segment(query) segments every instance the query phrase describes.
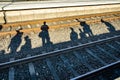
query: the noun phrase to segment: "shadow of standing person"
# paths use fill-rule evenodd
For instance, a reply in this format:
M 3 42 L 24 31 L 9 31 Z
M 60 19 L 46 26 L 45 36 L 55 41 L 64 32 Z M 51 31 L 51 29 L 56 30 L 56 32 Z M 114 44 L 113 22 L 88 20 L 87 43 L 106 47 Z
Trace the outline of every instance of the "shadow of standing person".
M 23 34 L 24 33 L 19 31 L 21 30 L 16 30 L 17 34 L 12 38 L 10 43 L 8 47 L 8 50 L 10 47 L 11 53 L 16 53 L 16 51 L 20 44 L 22 40 L 21 38 Z
M 107 22 L 102 19 L 101 18 L 101 22 L 105 24 L 106 25 L 108 30 L 110 31 L 108 32 L 115 32 L 116 31 L 113 25 L 108 22 Z
M 43 22 L 43 26 L 42 24 L 41 29 L 42 30 L 39 34 L 39 37 L 43 38 L 42 39 L 42 45 L 43 47 L 47 45 L 52 44 L 51 40 L 50 42 L 49 31 L 48 33 L 49 26 L 45 23 L 47 22 Z
M 31 40 L 27 35 L 25 38 L 24 36 L 25 42 L 25 43 L 21 48 L 22 53 L 23 52 L 27 52 L 31 50 Z
M 74 30 L 74 29 L 70 27 L 71 33 L 70 34 L 70 38 L 73 43 L 76 43 L 78 39 L 78 35 Z
M 87 24 L 86 24 L 85 20 L 84 22 L 80 22 L 80 25 L 83 26 L 83 30 L 86 35 L 87 33 L 89 37 L 92 37 L 93 35 L 92 30 L 91 30 L 89 25 Z
M 80 22 L 80 25 L 83 26 L 83 30 L 86 35 L 87 33 L 89 37 L 92 37 L 93 35 L 92 30 L 91 30 L 89 25 L 84 21 L 78 21 L 80 20 L 76 19 L 79 23 Z

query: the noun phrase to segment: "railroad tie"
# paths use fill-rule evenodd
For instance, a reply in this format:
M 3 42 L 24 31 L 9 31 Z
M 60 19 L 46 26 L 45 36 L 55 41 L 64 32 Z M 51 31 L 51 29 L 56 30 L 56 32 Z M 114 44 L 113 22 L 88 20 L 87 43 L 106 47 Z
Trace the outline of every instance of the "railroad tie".
M 99 46 L 95 46 L 102 51 L 107 54 L 114 59 L 118 61 L 120 59 L 116 57 L 105 50 Z
M 120 53 L 120 50 L 119 50 L 113 46 L 107 43 L 106 44 L 106 45 Z
M 120 45 L 120 42 L 116 41 L 115 42 Z
M 62 55 L 60 55 L 60 57 L 63 61 L 67 67 L 67 69 L 71 71 L 72 72 L 74 76 L 79 76 L 79 74 L 73 69 L 68 60 L 69 59 L 67 59 Z
M 54 77 L 55 80 L 60 80 L 57 74 L 56 75 L 56 71 L 52 65 L 51 61 L 48 59 L 46 59 L 47 64 L 51 72 Z
M 53 66 L 52 65 L 51 61 L 47 58 L 46 61 L 48 68 L 49 66 L 50 71 L 52 74 L 55 80 L 60 80 Z M 46 51 L 42 51 L 42 54 L 46 53 Z
M 30 63 L 28 63 L 30 75 L 31 75 L 31 80 L 38 80 L 36 78 L 34 65 L 33 64 L 31 61 Z M 30 55 L 27 55 L 27 57 L 30 57 Z
M 85 50 L 92 56 L 99 60 L 103 65 L 107 65 L 107 63 L 106 63 L 98 57 L 95 55 L 94 55 L 92 51 L 87 48 Z
M 87 61 L 80 56 L 78 52 L 75 51 L 73 52 L 76 57 L 87 67 L 89 67 L 87 68 L 91 71 L 94 70 L 88 63 L 87 65 Z
M 9 70 L 9 80 L 14 80 L 14 76 L 15 72 L 14 74 L 15 70 L 14 67 L 10 67 Z M 14 58 L 10 58 L 10 61 L 14 61 Z

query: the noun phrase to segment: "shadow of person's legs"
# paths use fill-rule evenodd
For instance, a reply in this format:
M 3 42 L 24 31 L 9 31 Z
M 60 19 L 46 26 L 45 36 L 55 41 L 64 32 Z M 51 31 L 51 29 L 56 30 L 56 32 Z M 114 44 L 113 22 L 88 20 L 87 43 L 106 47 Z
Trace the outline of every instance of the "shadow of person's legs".
M 16 53 L 17 49 L 20 45 L 22 41 L 21 36 L 22 38 L 23 32 L 21 32 L 18 30 L 16 30 L 17 34 L 12 38 L 8 47 L 8 50 L 10 47 L 11 53 Z
M 42 24 L 41 29 L 42 30 L 39 34 L 39 36 L 42 40 L 42 45 L 43 47 L 48 46 L 53 44 L 50 40 L 49 31 L 48 33 L 49 26 L 45 23 L 47 22 L 43 22 L 43 26 Z

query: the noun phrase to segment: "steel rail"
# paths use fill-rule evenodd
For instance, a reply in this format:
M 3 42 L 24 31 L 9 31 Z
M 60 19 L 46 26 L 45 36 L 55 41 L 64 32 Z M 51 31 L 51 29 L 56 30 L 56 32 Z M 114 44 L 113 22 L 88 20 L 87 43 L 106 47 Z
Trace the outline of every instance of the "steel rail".
M 84 48 L 96 45 L 107 42 L 114 40 L 116 40 L 120 39 L 120 35 L 112 37 L 104 39 L 103 39 L 96 41 L 91 42 L 84 44 L 79 45 L 72 47 L 67 48 L 59 50 L 46 53 L 33 56 L 20 59 L 16 60 L 3 63 L 0 63 L 0 70 L 3 69 L 11 67 L 17 65 L 25 63 L 27 63 L 42 59 L 47 58 L 52 56 L 61 55 L 59 54 L 64 54 L 71 51 L 76 50 L 83 48 Z
M 80 25 L 80 22 L 71 22 L 73 23 L 69 23 L 56 25 L 49 26 L 50 29 L 56 29 L 68 27 L 79 25 Z M 42 30 L 39 28 L 30 28 L 26 29 L 20 30 L 21 32 L 26 33 L 30 33 L 32 31 L 36 33 L 36 32 L 40 32 Z M 0 36 L 8 35 L 8 34 L 12 35 L 16 34 L 16 31 L 9 31 L 5 32 L 0 32 Z M 100 23 L 102 21 L 99 19 L 97 20 L 87 20 L 86 23 L 89 24 L 96 23 Z M 120 19 L 120 15 L 119 17 L 105 18 L 103 18 L 103 20 L 108 21 Z
M 105 71 L 108 71 L 118 66 L 120 66 L 120 59 L 119 61 L 112 63 L 108 65 L 102 67 L 94 70 L 82 75 L 76 77 L 69 80 L 87 80 L 91 78 L 91 77 L 95 77 L 95 76 L 100 74 L 101 73 Z

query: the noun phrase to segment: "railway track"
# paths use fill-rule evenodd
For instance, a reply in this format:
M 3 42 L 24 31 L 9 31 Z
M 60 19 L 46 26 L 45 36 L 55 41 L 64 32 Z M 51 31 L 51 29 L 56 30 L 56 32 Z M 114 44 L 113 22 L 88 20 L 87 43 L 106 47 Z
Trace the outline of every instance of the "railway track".
M 51 31 L 51 29 L 53 29 L 57 30 L 56 28 L 60 29 L 63 28 L 63 29 L 67 27 L 71 27 L 71 25 L 74 29 L 74 25 L 76 28 L 76 26 L 80 26 L 80 22 L 85 21 L 86 21 L 87 24 L 92 24 L 93 26 L 94 27 L 100 26 L 100 28 L 102 23 L 101 20 L 102 19 L 108 21 L 117 20 L 119 23 L 119 12 L 111 12 L 113 13 L 103 14 L 99 14 L 83 16 L 78 16 L 63 18 L 47 20 L 45 20 L 26 22 L 17 23 L 5 24 L 1 25 L 3 26 L 3 30 L 0 33 L 1 37 L 0 35 L 0 40 L 2 41 L 4 46 L 6 46 L 2 50 L 6 50 L 7 47 L 9 42 L 11 38 L 12 40 L 12 36 L 11 36 L 7 38 L 6 39 L 7 35 L 11 35 L 16 34 L 16 31 L 15 30 L 19 28 L 20 28 L 24 29 L 19 31 L 26 33 L 30 33 L 30 35 L 33 31 L 35 33 L 40 32 L 40 25 L 45 21 L 47 21 Z M 80 41 L 82 43 L 88 43 L 90 40 L 90 42 L 95 41 L 100 39 L 104 39 L 104 38 L 113 36 L 118 35 L 120 34 L 120 31 L 116 31 L 116 33 L 106 34 L 97 34 L 96 36 L 96 34 L 92 37 L 87 37 L 83 39 L 81 38 L 76 41 L 76 43 L 73 42 L 69 40 L 70 41 L 66 42 L 65 41 L 60 43 L 60 42 L 57 44 L 55 44 L 51 46 L 49 46 L 45 48 L 43 48 L 39 46 L 41 48 L 32 49 L 32 48 L 30 49 L 31 53 L 29 53 L 31 56 L 39 54 L 38 52 L 33 52 L 35 51 L 44 52 L 48 51 L 48 52 L 56 50 L 56 48 L 61 49 L 66 48 L 70 46 L 74 46 L 79 45 Z M 10 53 L 9 55 L 0 55 L 3 57 L 0 57 L 0 64 L 1 62 L 5 62 L 9 61 L 10 58 L 14 58 L 15 60 L 27 57 L 28 52 L 26 51 L 27 52 L 22 52 L 22 50 L 13 54 Z M 35 27 L 30 27 L 28 29 L 28 25 L 31 26 L 29 25 L 33 26 L 32 25 Z M 12 31 L 3 31 L 6 29 L 10 30 Z M 95 22 L 97 23 L 101 23 L 99 25 L 96 25 Z M 37 34 L 33 34 L 35 35 L 31 35 L 34 36 L 39 35 Z M 3 52 L 1 51 L 1 54 L 4 54 L 4 51 Z M 39 26 L 38 25 L 37 27 L 38 23 L 40 23 Z M 11 26 L 11 29 L 8 28 Z M 21 26 L 21 27 L 19 26 L 20 24 Z M 80 27 L 81 29 L 83 28 L 81 27 Z M 103 30 L 101 31 L 105 30 L 101 28 Z M 54 37 L 57 38 L 57 37 L 58 36 Z M 38 42 L 37 39 L 36 41 Z M 77 17 L 77 21 L 76 19 Z M 99 27 L 98 29 L 100 29 Z M 97 30 L 94 30 L 96 31 L 97 31 Z M 94 26 L 95 25 L 97 26 Z M 98 28 L 95 28 L 96 29 Z M 7 46 L 6 45 L 7 43 Z
M 95 14 L 87 15 L 83 16 L 79 16 L 65 17 L 61 18 L 49 19 L 41 20 L 33 21 L 23 22 L 11 23 L 3 24 L 1 25 L 2 29 L 1 28 L 0 36 L 11 35 L 17 34 L 16 33 L 15 29 L 16 30 L 20 28 L 24 29 L 20 31 L 26 33 L 34 32 L 35 33 L 40 32 L 40 28 L 39 28 L 43 23 L 45 20 L 50 27 L 50 29 L 54 29 L 67 27 L 74 26 L 78 26 L 81 24 L 79 23 L 84 21 L 88 24 L 96 23 L 100 23 L 102 18 L 103 20 L 108 21 L 119 20 L 120 18 L 120 12 L 111 12 L 111 13 Z M 77 21 L 78 20 L 80 21 Z
M 109 34 L 104 34 L 97 36 L 89 37 L 81 39 L 79 39 L 75 41 L 69 41 L 55 44 L 49 45 L 47 45 L 44 47 L 32 48 L 34 49 L 30 48 L 32 49 L 25 49 L 28 51 L 22 50 L 24 51 L 20 50 L 19 52 L 6 54 L 5 53 L 4 51 L 1 51 L 0 63 L 7 62 L 8 62 L 10 58 L 14 58 L 14 60 L 25 58 L 26 58 L 29 53 L 32 57 L 33 56 L 47 52 L 55 51 L 59 49 L 59 50 L 70 47 L 76 46 L 82 43 L 83 44 L 84 44 L 95 41 L 108 38 L 111 37 L 116 36 L 120 34 L 120 31 L 118 31 L 114 34 L 111 34 L 107 33 Z M 29 46 L 31 45 L 26 45 Z
M 1 36 L 0 36 L 0 39 L 3 42 L 3 45 L 5 45 L 3 49 L 6 50 L 7 47 L 8 47 L 8 44 L 11 38 L 11 40 L 14 35 L 13 34 L 16 34 L 16 31 L 15 30 L 19 28 L 22 28 L 23 30 L 20 30 L 21 32 L 24 32 L 24 33 L 30 33 L 31 34 L 32 32 L 37 33 L 40 32 L 40 26 L 43 24 L 44 21 L 48 22 L 48 24 L 50 28 L 50 30 L 53 29 L 57 30 L 57 27 L 59 29 L 63 28 L 63 29 L 67 27 L 71 27 L 72 26 L 73 28 L 77 26 L 80 26 L 80 23 L 84 21 L 88 24 L 96 25 L 96 26 L 93 27 L 97 27 L 97 26 L 100 26 L 101 27 L 101 24 L 102 24 L 101 19 L 105 20 L 105 21 L 113 21 L 114 20 L 117 21 L 119 23 L 119 14 L 120 12 L 111 12 L 111 13 L 106 13 L 107 14 L 103 13 L 103 14 L 86 15 L 86 16 L 73 16 L 74 17 L 58 18 L 58 19 L 50 19 L 50 20 L 31 21 L 31 22 L 10 23 L 10 24 L 4 24 L 2 25 L 3 28 L 2 28 L 2 31 L 0 33 Z M 76 41 L 76 43 L 72 42 L 72 41 L 65 42 L 65 41 L 63 42 L 60 39 L 61 43 L 55 44 L 49 47 L 46 47 L 46 48 L 42 48 L 39 46 L 40 48 L 38 48 L 39 49 L 39 52 L 43 53 L 42 52 L 46 52 L 47 50 L 48 52 L 56 50 L 56 48 L 61 49 L 68 47 L 68 46 L 76 46 L 76 45 L 79 45 L 80 41 L 81 43 L 86 43 L 90 41 L 92 42 L 92 41 L 99 40 L 99 39 L 103 39 L 103 38 L 110 37 L 112 35 L 113 37 L 114 35 L 119 35 L 120 34 L 119 31 L 116 30 L 116 33 L 112 33 L 110 32 L 111 33 L 110 36 L 109 35 L 103 34 L 103 35 L 99 34 L 96 35 L 96 34 L 94 34 L 94 37 L 88 37 L 83 39 L 81 38 L 80 40 L 79 39 Z M 9 54 L 9 55 L 1 55 L 2 57 L 0 57 L 0 64 L 1 62 L 6 62 L 9 61 L 10 58 L 12 57 L 12 58 L 14 58 L 15 60 L 27 57 L 27 55 L 28 53 L 25 52 L 21 52 L 20 51 L 13 54 Z M 36 54 L 40 54 L 38 52 L 37 53 L 36 52 L 34 53 L 34 51 L 37 51 L 37 50 L 31 48 L 31 50 L 33 50 L 33 52 L 31 51 L 32 53 L 29 53 L 30 55 L 36 55 Z M 8 36 L 8 38 L 6 38 L 7 37 L 7 35 L 13 35 L 13 36 L 10 36 L 10 37 Z M 31 36 L 35 36 L 39 34 L 35 34 Z M 100 23 L 99 25 L 97 25 L 95 23 Z M 1 50 L 1 53 L 3 54 Z M 82 29 L 82 27 L 80 27 Z M 100 29 L 99 27 L 98 29 Z M 97 31 L 96 29 L 95 31 Z M 34 54 L 32 54 L 32 53 L 34 53 Z M 97 28 L 94 28 L 97 29 Z M 55 37 L 56 38 L 57 36 Z M 78 19 L 76 20 L 76 19 Z M 10 27 L 10 26 L 12 26 Z M 8 29 L 6 30 L 6 29 Z M 38 42 L 37 40 L 36 40 Z M 6 45 L 7 44 L 7 46 Z M 3 51 L 3 52 L 5 52 Z M 119 24 L 118 24 L 119 25 Z M 91 27 L 91 26 L 90 26 Z M 79 27 L 78 27 L 79 28 Z M 102 28 L 101 29 L 102 29 Z M 104 29 L 103 30 L 104 30 Z M 62 30 L 61 30 L 62 31 Z M 99 32 L 99 31 L 98 31 Z M 65 33 L 66 34 L 66 33 Z M 58 34 L 59 35 L 59 34 Z M 61 34 L 60 34 L 61 35 Z M 29 36 L 29 35 L 28 35 Z M 32 38 L 31 38 L 32 39 Z M 50 48 L 50 49 L 49 49 Z
M 119 80 L 120 74 L 120 61 L 118 61 L 116 62 L 111 64 L 100 68 L 87 73 L 88 74 L 84 74 L 80 76 L 70 79 L 72 80 L 101 80 L 102 79 L 107 80 L 111 80 L 116 79 L 114 80 Z
M 29 56 L 26 58 L 16 60 L 12 59 L 14 58 L 10 59 L 10 62 L 2 63 L 0 65 L 0 79 L 19 80 L 23 79 L 34 80 L 44 79 L 55 80 L 67 80 L 84 74 L 84 75 L 94 70 L 96 70 L 109 65 L 113 64 L 118 61 L 119 63 L 120 61 L 120 35 L 112 37 L 111 38 L 103 39 L 96 41 L 90 42 L 85 44 L 81 44 L 73 47 L 69 47 L 64 49 L 59 49 L 58 47 L 55 51 L 46 53 L 44 52 L 41 54 L 34 56 L 27 55 Z

